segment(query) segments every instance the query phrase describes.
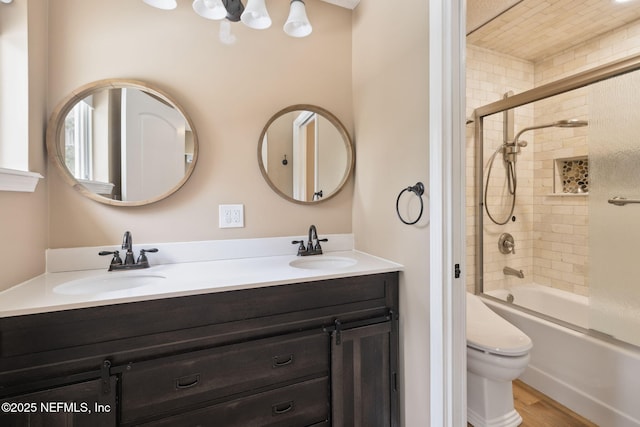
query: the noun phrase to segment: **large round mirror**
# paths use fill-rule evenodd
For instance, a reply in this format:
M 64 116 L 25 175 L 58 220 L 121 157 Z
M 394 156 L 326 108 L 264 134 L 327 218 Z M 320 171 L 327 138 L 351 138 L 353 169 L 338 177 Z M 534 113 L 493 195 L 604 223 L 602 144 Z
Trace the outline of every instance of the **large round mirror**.
M 149 204 L 167 197 L 179 189 L 187 180 L 195 167 L 198 151 L 197 137 L 194 127 L 186 114 L 168 95 L 142 82 L 122 79 L 109 79 L 88 84 L 75 91 L 63 100 L 54 111 L 49 122 L 47 132 L 47 150 L 52 161 L 68 183 L 86 196 L 99 202 L 112 205 L 135 206 Z
M 265 179 L 275 192 L 286 199 L 296 203 L 307 204 L 317 203 L 329 199 L 338 193 L 345 184 L 352 171 L 354 163 L 354 146 L 344 125 L 332 114 L 323 108 L 311 105 L 302 104 L 288 107 L 275 114 L 266 124 L 260 136 L 258 148 L 258 157 L 260 169 Z

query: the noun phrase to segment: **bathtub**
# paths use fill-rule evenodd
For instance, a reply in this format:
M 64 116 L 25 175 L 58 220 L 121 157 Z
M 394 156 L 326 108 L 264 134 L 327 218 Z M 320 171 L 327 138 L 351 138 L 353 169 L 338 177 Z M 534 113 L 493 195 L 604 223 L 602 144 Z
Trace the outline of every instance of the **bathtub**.
M 530 364 L 520 379 L 584 417 L 603 427 L 640 427 L 640 349 L 612 340 L 595 338 L 594 334 L 586 332 L 588 320 L 588 299 L 555 289 L 534 284 L 518 286 L 507 290 L 490 291 L 486 294 L 506 301 L 509 294 L 513 296 L 515 303 L 584 328 L 585 333 L 568 328 L 527 313 L 511 305 L 486 298 L 482 300 L 495 311 L 527 334 L 533 341 Z

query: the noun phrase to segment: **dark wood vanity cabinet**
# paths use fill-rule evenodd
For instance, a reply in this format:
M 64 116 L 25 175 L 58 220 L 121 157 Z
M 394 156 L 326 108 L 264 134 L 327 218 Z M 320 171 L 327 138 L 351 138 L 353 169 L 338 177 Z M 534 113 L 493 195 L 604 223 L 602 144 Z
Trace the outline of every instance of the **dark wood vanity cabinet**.
M 239 290 L 4 318 L 0 319 L 0 420 L 2 426 L 137 426 L 294 427 L 301 426 L 395 427 L 399 425 L 398 394 L 398 272 Z

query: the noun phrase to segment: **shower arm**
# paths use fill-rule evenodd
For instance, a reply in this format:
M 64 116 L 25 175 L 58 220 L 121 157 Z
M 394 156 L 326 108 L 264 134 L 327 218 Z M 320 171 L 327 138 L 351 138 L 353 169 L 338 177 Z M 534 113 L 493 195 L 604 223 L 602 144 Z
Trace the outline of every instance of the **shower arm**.
M 571 120 L 562 120 L 554 122 L 541 125 L 537 125 L 524 128 L 517 133 L 512 143 L 507 145 L 516 145 L 520 137 L 523 133 L 528 131 L 533 130 L 551 127 L 570 128 L 587 126 L 588 122 L 585 120 L 569 119 Z
M 532 130 L 540 129 L 545 128 L 552 127 L 556 126 L 556 123 L 551 123 L 549 124 L 540 125 L 534 126 L 526 127 L 518 132 L 516 135 L 514 139 L 510 144 L 511 145 L 516 145 L 521 135 L 526 132 Z

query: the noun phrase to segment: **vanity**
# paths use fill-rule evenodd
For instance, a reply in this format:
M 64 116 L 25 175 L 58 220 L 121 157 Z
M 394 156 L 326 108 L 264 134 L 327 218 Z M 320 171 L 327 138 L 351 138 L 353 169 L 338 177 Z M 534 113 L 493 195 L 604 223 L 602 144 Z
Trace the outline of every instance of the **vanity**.
M 221 241 L 156 244 L 140 247 L 138 261 L 133 257 L 131 233 L 126 231 L 123 246 L 48 250 L 47 273 L 0 293 L 0 426 L 177 426 L 254 427 L 273 426 L 395 427 L 399 425 L 398 330 L 398 280 L 400 265 L 353 250 L 353 235 L 329 235 L 319 239 L 314 224 L 307 236 Z M 47 149 L 50 161 L 68 184 L 89 199 L 114 207 L 128 208 L 152 204 L 171 196 L 187 182 L 195 167 L 199 151 L 195 123 L 169 94 L 142 81 L 110 79 L 89 83 L 70 93 L 54 110 L 47 127 Z M 314 205 L 326 202 L 342 190 L 352 173 L 355 160 L 354 145 L 345 126 L 329 111 L 315 105 L 299 104 L 281 109 L 266 124 L 258 140 L 258 165 L 267 184 L 281 197 L 295 204 Z M 74 132 L 90 123 L 98 123 L 110 132 Z
M 102 289 L 96 296 L 89 290 L 93 279 L 98 284 L 121 273 L 99 271 L 49 273 L 19 286 L 32 290 L 13 288 L 0 294 L 0 373 L 1 425 L 94 426 L 268 426 L 399 426 L 398 395 L 398 276 L 401 266 L 357 251 L 339 251 L 311 257 L 284 255 L 158 265 L 141 272 L 124 273 L 150 280 L 131 288 Z M 23 301 L 31 294 L 32 305 Z

